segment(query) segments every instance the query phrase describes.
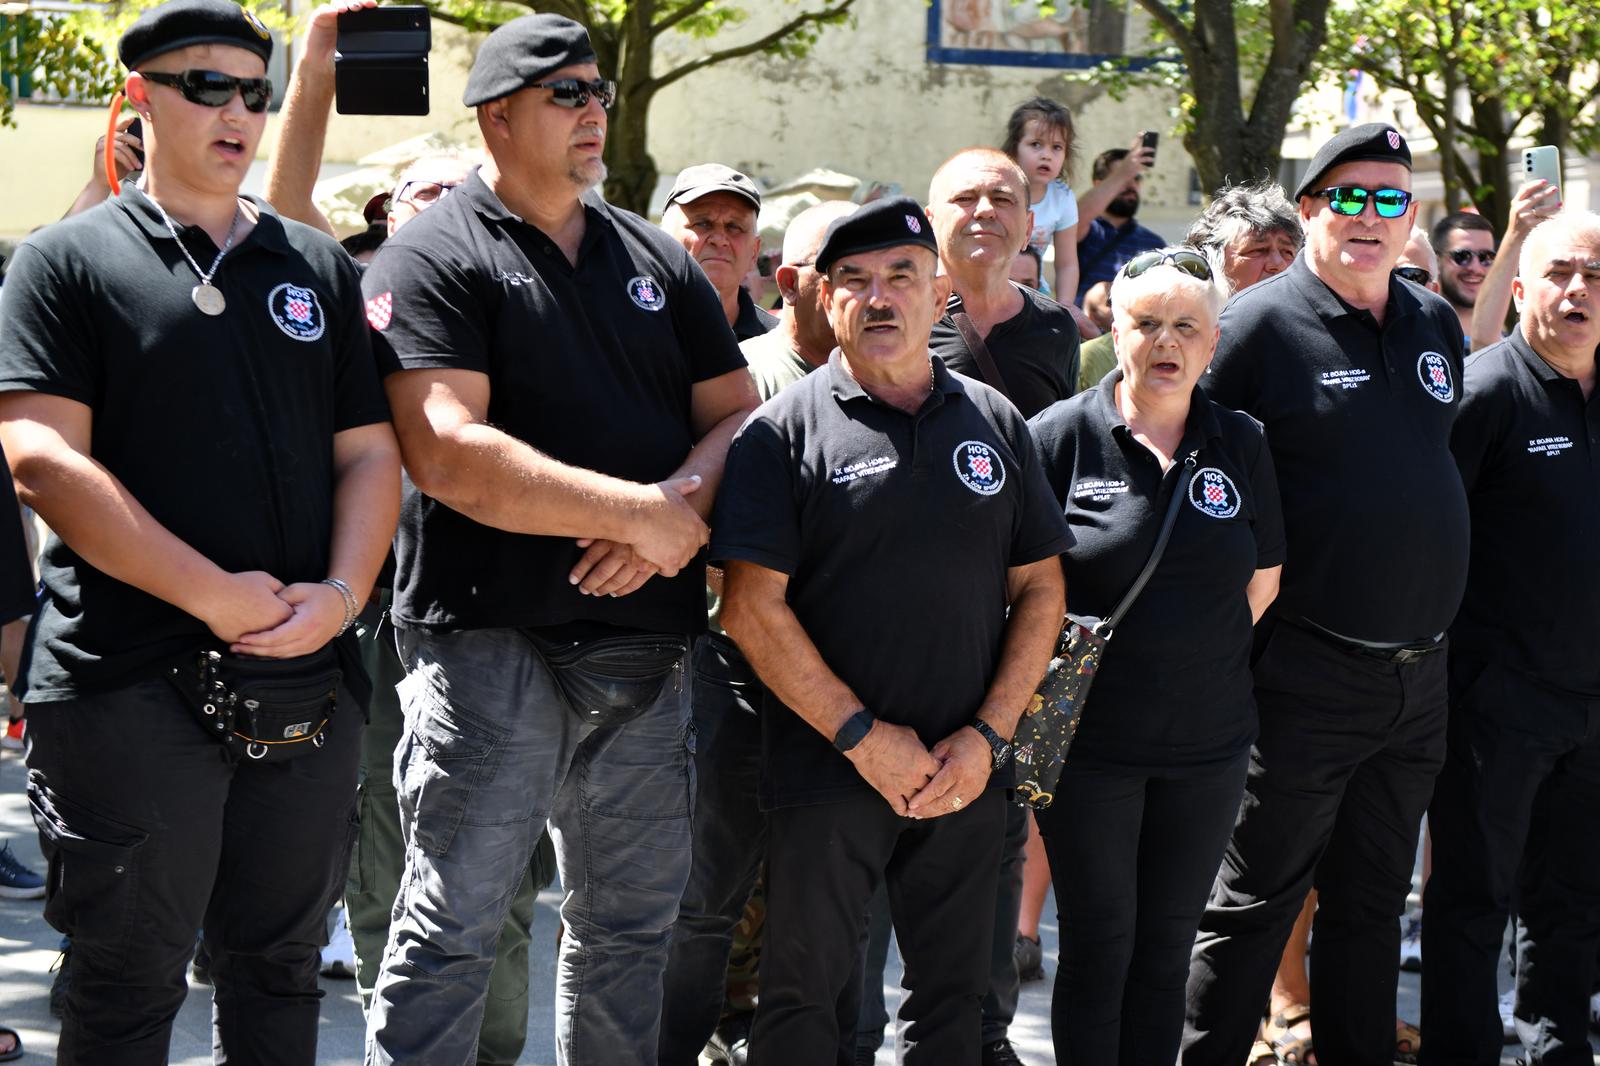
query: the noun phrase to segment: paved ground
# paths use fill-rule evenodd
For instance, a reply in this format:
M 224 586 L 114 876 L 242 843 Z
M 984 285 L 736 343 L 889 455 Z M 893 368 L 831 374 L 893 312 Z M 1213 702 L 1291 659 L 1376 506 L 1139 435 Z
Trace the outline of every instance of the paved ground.
M 59 936 L 43 922 L 38 901 L 0 900 L 0 1023 L 20 1030 L 28 1053 L 22 1062 L 39 1066 L 54 1062 L 57 1026 L 47 1011 L 47 995 Z M 325 981 L 319 1061 L 327 1066 L 359 1065 L 363 1022 L 352 981 Z M 22 793 L 23 770 L 18 752 L 0 752 L 0 840 L 9 839 L 16 853 L 36 869 L 42 869 L 34 832 Z M 534 950 L 528 1048 L 520 1062 L 548 1066 L 555 1064 L 551 1015 L 554 980 L 553 946 L 551 951 Z M 1054 1058 L 1049 1038 L 1049 982 L 1025 986 L 1012 1038 L 1024 1061 L 1035 1066 L 1053 1066 Z M 207 1066 L 210 1062 L 210 989 L 194 985 L 177 1022 L 170 1061 L 183 1066 Z M 549 943 L 556 930 L 557 893 L 549 890 L 542 895 L 534 932 L 535 945 Z M 1417 1019 L 1417 976 L 1402 973 L 1398 1008 L 1402 1017 Z M 1055 971 L 1056 930 L 1053 925 L 1042 926 L 1047 972 Z M 892 953 L 886 983 L 891 1012 L 898 1001 L 899 964 Z M 892 1066 L 893 1055 L 887 1048 L 879 1053 L 878 1066 Z M 1501 1061 L 1510 1066 L 1521 1049 L 1513 1045 Z

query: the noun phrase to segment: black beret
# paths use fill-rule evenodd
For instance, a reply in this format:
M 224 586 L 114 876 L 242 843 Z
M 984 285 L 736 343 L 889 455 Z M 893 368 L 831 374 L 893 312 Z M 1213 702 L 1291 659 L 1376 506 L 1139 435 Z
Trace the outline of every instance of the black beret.
M 824 274 L 841 258 L 859 253 L 902 245 L 919 245 L 938 255 L 938 249 L 930 222 L 919 204 L 909 197 L 899 196 L 870 202 L 849 215 L 838 218 L 829 224 L 815 261 L 815 269 Z
M 674 203 L 689 203 L 705 195 L 716 192 L 728 192 L 741 198 L 759 211 L 761 204 L 761 193 L 751 178 L 722 164 L 706 163 L 685 168 L 677 176 L 665 202 L 668 206 Z
M 239 47 L 255 53 L 265 62 L 270 61 L 273 46 L 269 30 L 255 15 L 230 0 L 171 0 L 144 12 L 123 34 L 117 47 L 120 61 L 130 70 L 155 57 L 180 48 L 204 44 L 219 44 Z
M 1332 169 L 1342 164 L 1360 161 L 1374 161 L 1400 163 L 1409 171 L 1412 167 L 1411 152 L 1403 136 L 1393 127 L 1384 123 L 1368 123 L 1345 130 L 1326 142 L 1313 157 L 1304 179 L 1294 195 L 1296 200 L 1318 190 L 1321 179 Z
M 586 28 L 574 20 L 554 14 L 534 14 L 517 18 L 496 28 L 480 46 L 471 69 L 463 97 L 464 106 L 473 107 L 507 96 L 543 79 L 555 71 L 570 65 L 594 61 L 596 57 Z

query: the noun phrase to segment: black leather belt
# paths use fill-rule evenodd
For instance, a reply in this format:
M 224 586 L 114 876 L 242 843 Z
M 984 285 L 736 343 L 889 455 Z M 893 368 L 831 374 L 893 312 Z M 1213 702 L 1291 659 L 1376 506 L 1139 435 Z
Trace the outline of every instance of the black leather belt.
M 1349 653 L 1393 664 L 1403 664 L 1410 663 L 1441 650 L 1445 647 L 1444 633 L 1439 634 L 1427 641 L 1407 643 L 1386 643 L 1365 641 L 1336 633 L 1307 619 L 1302 618 L 1297 620 L 1301 626 L 1327 639 Z

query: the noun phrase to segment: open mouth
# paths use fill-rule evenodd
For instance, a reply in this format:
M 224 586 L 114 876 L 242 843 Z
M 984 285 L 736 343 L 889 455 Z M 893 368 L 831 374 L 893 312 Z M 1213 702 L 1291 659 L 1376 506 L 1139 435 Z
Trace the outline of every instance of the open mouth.
M 1583 324 L 1587 322 L 1590 316 L 1586 311 L 1577 308 L 1573 308 L 1564 313 L 1563 317 L 1565 321 L 1574 324 Z
M 1153 372 L 1164 374 L 1176 374 L 1180 372 L 1180 365 L 1174 361 L 1158 361 L 1150 364 L 1150 367 Z
M 875 323 L 866 326 L 864 332 L 868 334 L 887 334 L 897 331 L 899 327 L 893 323 Z
M 244 146 L 242 140 L 236 137 L 223 137 L 213 142 L 215 147 L 226 157 L 234 159 L 242 158 L 244 154 Z

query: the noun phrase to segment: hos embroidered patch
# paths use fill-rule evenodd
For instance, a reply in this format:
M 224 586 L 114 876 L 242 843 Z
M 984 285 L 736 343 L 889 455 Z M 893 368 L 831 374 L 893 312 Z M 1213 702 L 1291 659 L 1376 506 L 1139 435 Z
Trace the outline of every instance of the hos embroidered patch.
M 1196 509 L 1211 517 L 1221 519 L 1231 518 L 1240 511 L 1241 497 L 1235 485 L 1227 474 L 1213 466 L 1199 469 L 1191 479 L 1188 489 L 1189 500 Z
M 325 329 L 325 316 L 314 291 L 291 283 L 283 283 L 274 288 L 268 296 L 267 307 L 269 315 L 282 332 L 293 339 L 308 342 L 319 340 Z
M 1418 360 L 1417 369 L 1420 382 L 1429 395 L 1444 403 L 1452 402 L 1455 393 L 1453 378 L 1448 360 L 1440 353 L 1428 351 L 1422 353 Z
M 1000 456 L 990 445 L 975 441 L 965 441 L 957 446 L 952 457 L 955 472 L 964 485 L 979 495 L 990 496 L 999 492 L 1004 485 L 1006 472 Z
M 650 275 L 641 275 L 631 279 L 626 286 L 629 297 L 641 309 L 652 312 L 661 310 L 666 305 L 666 296 L 658 282 Z

